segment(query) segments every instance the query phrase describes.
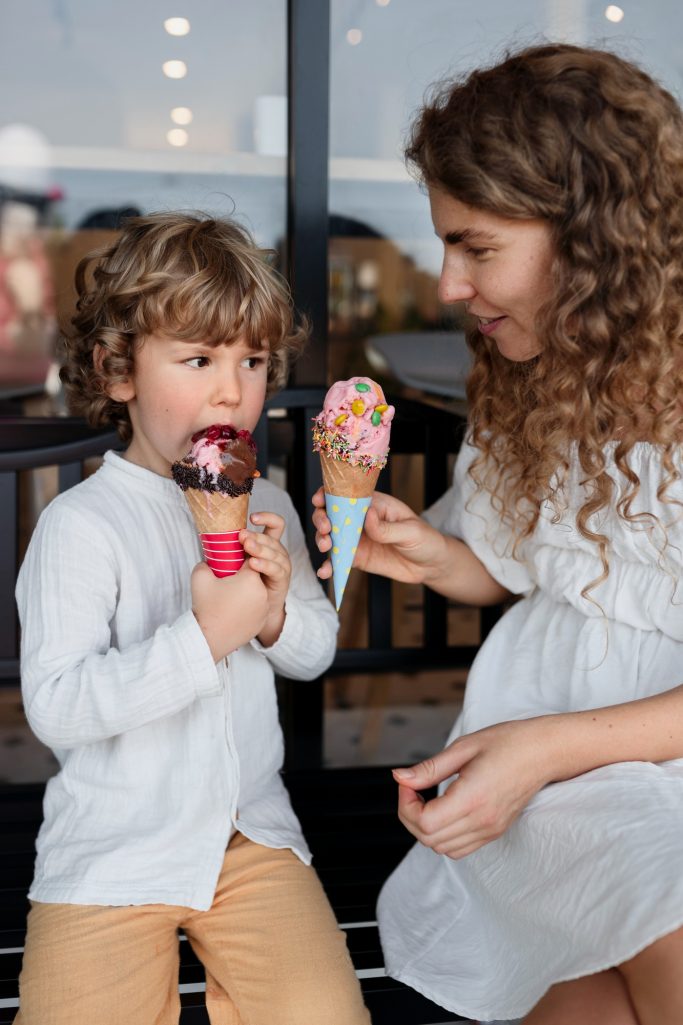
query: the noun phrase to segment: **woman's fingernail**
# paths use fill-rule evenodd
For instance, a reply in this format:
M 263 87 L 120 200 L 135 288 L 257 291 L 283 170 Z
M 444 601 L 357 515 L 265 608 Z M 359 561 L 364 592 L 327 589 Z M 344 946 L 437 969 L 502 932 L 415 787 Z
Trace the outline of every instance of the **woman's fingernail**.
M 400 779 L 407 779 L 414 778 L 416 774 L 412 768 L 399 768 L 397 769 L 393 769 L 392 772 L 394 776 Z

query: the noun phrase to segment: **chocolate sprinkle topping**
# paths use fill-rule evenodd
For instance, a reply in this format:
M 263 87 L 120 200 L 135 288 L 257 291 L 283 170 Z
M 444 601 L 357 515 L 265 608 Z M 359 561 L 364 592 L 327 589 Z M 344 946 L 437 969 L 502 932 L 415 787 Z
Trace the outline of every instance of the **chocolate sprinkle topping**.
M 177 485 L 184 491 L 189 488 L 211 492 L 219 492 L 231 497 L 237 497 L 244 494 L 251 494 L 253 489 L 254 477 L 247 477 L 243 484 L 239 485 L 223 474 L 215 476 L 205 468 L 179 461 L 172 464 L 172 475 Z

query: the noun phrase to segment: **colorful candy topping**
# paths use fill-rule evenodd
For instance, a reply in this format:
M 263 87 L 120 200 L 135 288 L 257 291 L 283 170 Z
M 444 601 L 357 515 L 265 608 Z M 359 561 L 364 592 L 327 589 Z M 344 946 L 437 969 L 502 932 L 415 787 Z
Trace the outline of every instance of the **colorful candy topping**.
M 344 381 L 334 383 L 326 395 L 322 411 L 313 421 L 314 451 L 324 452 L 331 458 L 358 466 L 366 472 L 385 465 L 389 447 L 390 427 L 395 411 L 386 401 L 381 387 L 369 378 L 357 377 Z

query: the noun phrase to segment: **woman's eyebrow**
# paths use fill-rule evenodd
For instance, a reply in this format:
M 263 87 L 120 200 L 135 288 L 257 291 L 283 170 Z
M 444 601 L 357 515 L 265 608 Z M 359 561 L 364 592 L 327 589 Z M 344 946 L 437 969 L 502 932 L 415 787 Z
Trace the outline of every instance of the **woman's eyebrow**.
M 447 232 L 443 239 L 444 243 L 450 245 L 456 245 L 462 242 L 480 242 L 484 241 L 489 242 L 497 241 L 497 236 L 493 232 L 477 229 L 466 228 L 460 231 Z

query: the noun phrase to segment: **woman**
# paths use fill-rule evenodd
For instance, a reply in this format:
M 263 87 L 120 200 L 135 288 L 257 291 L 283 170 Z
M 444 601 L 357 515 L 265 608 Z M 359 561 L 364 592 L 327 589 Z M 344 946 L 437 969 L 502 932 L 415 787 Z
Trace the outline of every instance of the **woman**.
M 390 878 L 380 896 L 379 918 L 388 971 L 454 1012 L 481 1019 L 520 1017 L 530 1025 L 674 1025 L 683 1021 L 683 685 L 683 500 L 680 398 L 683 381 L 683 117 L 675 100 L 637 67 L 608 53 L 563 45 L 530 48 L 447 87 L 419 113 L 406 154 L 428 189 L 434 225 L 445 251 L 438 294 L 444 303 L 465 302 L 477 324 L 469 336 L 475 359 L 469 383 L 469 435 L 458 458 L 454 486 L 423 521 L 396 499 L 375 495 L 355 564 L 368 571 L 427 585 L 459 602 L 485 604 L 520 595 L 486 640 L 470 672 L 464 706 L 446 750 L 423 764 L 397 771 L 400 818 L 419 841 Z M 318 492 L 314 517 L 320 551 L 329 551 L 329 524 Z M 425 803 L 418 792 L 436 782 L 444 783 L 440 797 Z

